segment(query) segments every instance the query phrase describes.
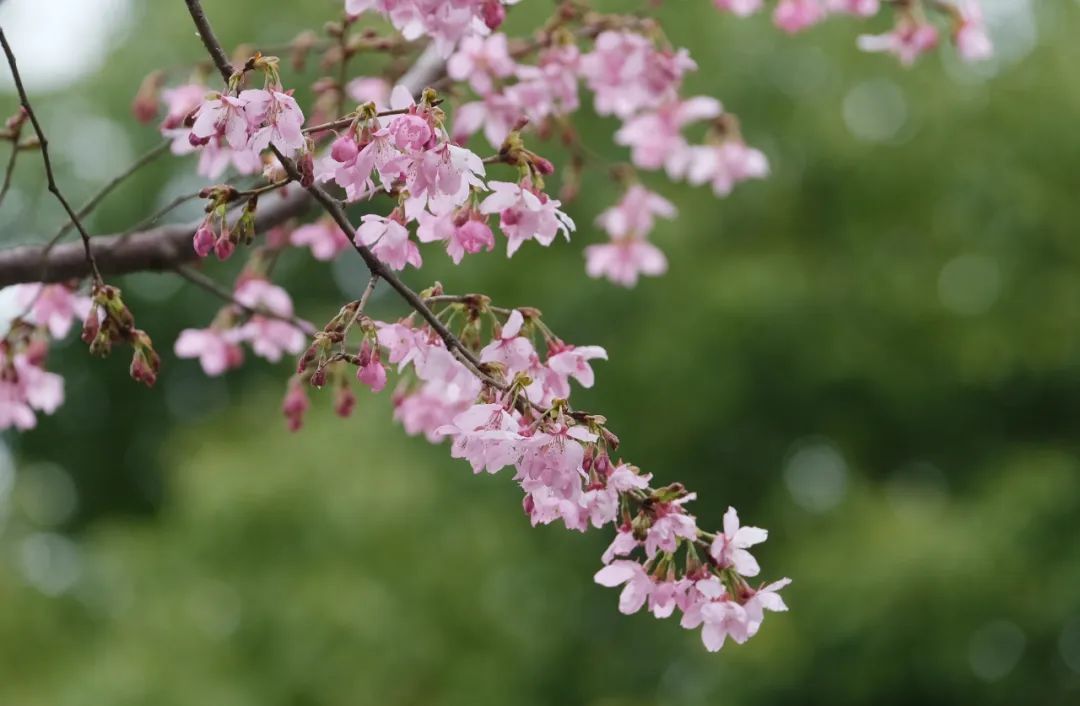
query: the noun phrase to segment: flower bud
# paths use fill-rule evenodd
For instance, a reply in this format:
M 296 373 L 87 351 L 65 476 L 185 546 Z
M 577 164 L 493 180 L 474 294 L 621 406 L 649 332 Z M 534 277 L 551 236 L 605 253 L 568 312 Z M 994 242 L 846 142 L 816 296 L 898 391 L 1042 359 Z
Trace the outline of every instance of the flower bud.
M 487 0 L 481 10 L 481 16 L 486 26 L 491 30 L 495 30 L 501 26 L 505 20 L 507 11 L 500 0 Z
M 347 163 L 356 158 L 359 150 L 356 142 L 349 136 L 343 136 L 335 140 L 331 148 L 331 155 L 334 160 L 340 163 Z
M 217 240 L 214 246 L 215 254 L 219 260 L 223 261 L 229 259 L 235 250 L 235 245 L 231 240 L 229 231 L 225 230 Z
M 217 237 L 211 228 L 204 222 L 196 231 L 193 238 L 193 244 L 194 250 L 199 257 L 203 258 L 207 257 L 214 248 Z

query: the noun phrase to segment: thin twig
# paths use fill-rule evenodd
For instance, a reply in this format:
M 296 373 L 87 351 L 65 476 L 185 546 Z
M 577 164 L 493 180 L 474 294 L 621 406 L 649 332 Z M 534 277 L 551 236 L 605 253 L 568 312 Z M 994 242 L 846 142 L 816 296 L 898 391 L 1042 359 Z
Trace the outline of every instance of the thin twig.
M 5 171 L 3 184 L 0 188 L 0 204 L 2 204 L 8 193 L 11 185 L 17 158 L 20 150 L 16 140 L 12 140 L 11 153 Z
M 166 152 L 171 145 L 171 141 L 167 140 L 160 143 L 142 155 L 124 170 L 104 185 L 78 209 L 77 214 L 80 219 L 86 218 L 112 191 L 142 168 L 151 163 L 162 154 Z M 67 234 L 74 225 L 73 221 L 67 221 L 48 242 L 45 250 L 46 254 Z
M 152 215 L 132 226 L 122 233 L 123 236 L 127 236 L 133 233 L 145 230 L 155 224 L 163 217 L 180 206 L 199 197 L 199 192 L 179 195 Z
M 251 307 L 236 300 L 233 294 L 214 280 L 200 271 L 189 265 L 180 265 L 175 268 L 176 274 L 195 285 L 231 304 L 249 315 L 257 315 L 282 321 L 291 324 L 308 336 L 312 336 L 317 331 L 313 325 L 294 316 L 282 315 L 262 307 Z
M 48 140 L 33 110 L 17 67 L 17 61 L 2 28 L 0 28 L 0 40 L 9 65 L 21 104 L 26 111 L 37 135 L 48 182 L 48 188 L 61 204 L 78 230 L 83 242 L 85 256 L 96 284 L 101 285 L 103 281 L 91 248 L 90 236 L 83 226 L 79 218 L 63 195 L 56 183 L 48 148 Z

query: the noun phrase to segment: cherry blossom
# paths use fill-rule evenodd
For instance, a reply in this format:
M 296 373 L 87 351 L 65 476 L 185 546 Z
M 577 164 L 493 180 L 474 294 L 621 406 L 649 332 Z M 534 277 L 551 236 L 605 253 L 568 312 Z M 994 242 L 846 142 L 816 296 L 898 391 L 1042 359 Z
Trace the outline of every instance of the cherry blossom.
M 976 0 L 960 0 L 957 9 L 959 20 L 958 25 L 954 33 L 954 39 L 959 56 L 966 61 L 979 61 L 987 59 L 993 54 L 993 45 L 986 31 L 981 7 Z
M 486 38 L 471 36 L 462 40 L 457 51 L 447 62 L 447 74 L 456 81 L 467 81 L 474 91 L 484 97 L 493 91 L 496 80 L 505 78 L 515 74 L 516 63 L 509 54 L 506 34 L 495 33 Z
M 881 52 L 895 54 L 903 66 L 911 66 L 919 56 L 938 46 L 938 31 L 933 25 L 921 23 L 903 17 L 892 31 L 879 35 L 862 35 L 858 37 L 858 46 L 861 50 L 869 52 Z
M 721 567 L 734 567 L 739 574 L 748 577 L 756 576 L 760 571 L 757 561 L 746 549 L 767 540 L 768 531 L 755 527 L 740 527 L 738 515 L 734 508 L 729 508 L 723 519 L 724 529 L 723 533 L 718 533 L 710 548 L 710 553 Z
M 88 299 L 75 293 L 73 289 L 66 285 L 52 285 L 29 284 L 16 286 L 14 300 L 18 307 L 24 309 L 29 308 L 27 318 L 30 322 L 47 328 L 52 338 L 61 339 L 67 335 L 75 318 L 84 318 L 90 306 Z
M 489 181 L 488 186 L 493 193 L 480 204 L 480 212 L 490 214 L 498 213 L 500 217 L 500 228 L 508 240 L 508 256 L 512 256 L 525 241 L 532 239 L 545 246 L 549 246 L 560 231 L 569 242 L 571 232 L 575 230 L 575 223 L 558 208 L 561 203 L 536 190 L 527 182 L 521 184 L 497 181 Z
M 256 313 L 238 330 L 239 339 L 249 343 L 256 354 L 276 363 L 286 353 L 295 355 L 305 348 L 305 334 L 291 322 L 284 320 L 293 316 L 293 307 L 291 299 L 285 290 L 261 278 L 253 277 L 241 282 L 234 293 L 235 300 L 241 305 L 257 311 L 266 311 L 267 314 Z
M 240 366 L 243 362 L 243 349 L 237 344 L 241 338 L 240 333 L 235 329 L 209 329 L 186 329 L 181 332 L 174 346 L 174 353 L 181 358 L 198 358 L 203 371 L 209 376 L 218 376 L 230 369 Z
M 307 246 L 310 250 L 312 255 L 315 259 L 324 261 L 333 260 L 339 254 L 350 247 L 350 241 L 348 237 L 340 227 L 330 219 L 326 218 L 312 223 L 303 225 L 292 231 L 289 237 L 289 241 L 292 245 L 300 247 Z
M 634 287 L 641 275 L 650 276 L 658 276 L 664 274 L 668 268 L 667 259 L 659 249 L 645 240 L 634 238 L 624 238 L 607 243 L 587 246 L 585 250 L 587 275 L 594 278 L 604 277 L 616 284 L 627 287 Z

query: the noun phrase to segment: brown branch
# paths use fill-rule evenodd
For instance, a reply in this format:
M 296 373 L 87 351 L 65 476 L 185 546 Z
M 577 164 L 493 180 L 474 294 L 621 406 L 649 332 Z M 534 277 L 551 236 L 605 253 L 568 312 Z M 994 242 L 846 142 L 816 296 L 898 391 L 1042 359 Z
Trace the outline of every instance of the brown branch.
M 15 56 L 8 42 L 4 31 L 0 27 L 0 43 L 6 56 L 21 103 L 27 114 L 38 138 L 39 146 L 45 168 L 49 190 L 61 204 L 78 230 L 81 236 L 85 258 L 96 283 L 101 284 L 102 278 L 91 247 L 90 236 L 56 183 L 48 148 L 48 140 L 33 110 L 21 79 Z
M 179 265 L 197 260 L 192 244 L 193 234 L 202 221 L 163 226 L 128 234 L 95 237 L 91 241 L 91 252 L 103 275 L 119 275 L 142 271 L 172 271 Z M 40 246 L 22 246 L 0 251 L 0 287 L 18 283 L 42 281 L 42 265 L 45 247 Z M 261 202 L 256 215 L 256 230 L 262 232 L 303 214 L 312 201 L 304 190 L 294 189 L 286 195 L 268 198 Z M 48 266 L 45 282 L 58 282 L 82 278 L 91 273 L 81 245 L 76 242 L 55 247 L 44 259 Z

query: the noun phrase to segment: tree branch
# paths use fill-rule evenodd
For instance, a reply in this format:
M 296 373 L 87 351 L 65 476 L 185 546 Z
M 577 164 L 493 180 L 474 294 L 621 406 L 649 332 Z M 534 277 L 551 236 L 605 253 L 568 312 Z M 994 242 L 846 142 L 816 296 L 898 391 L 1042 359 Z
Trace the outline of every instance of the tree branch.
M 8 42 L 4 31 L 0 27 L 0 43 L 6 56 L 22 106 L 25 110 L 38 137 L 39 147 L 45 167 L 49 191 L 57 198 L 80 233 L 87 265 L 97 284 L 102 284 L 102 278 L 91 247 L 89 234 L 83 226 L 78 216 L 60 190 L 56 182 L 48 149 L 48 140 L 33 110 L 18 70 L 16 58 Z
M 91 253 L 103 275 L 119 275 L 142 271 L 172 271 L 178 265 L 198 259 L 192 245 L 194 232 L 203 221 L 164 226 L 128 234 L 95 237 L 90 242 Z M 82 245 L 77 242 L 57 246 L 46 254 L 44 245 L 14 247 L 0 252 L 0 287 L 25 282 L 58 282 L 82 278 L 91 273 Z M 256 215 L 256 229 L 261 232 L 281 224 L 291 218 L 303 215 L 312 201 L 304 190 L 294 189 L 284 196 L 267 198 L 262 201 Z M 43 264 L 47 264 L 46 279 L 42 280 Z

